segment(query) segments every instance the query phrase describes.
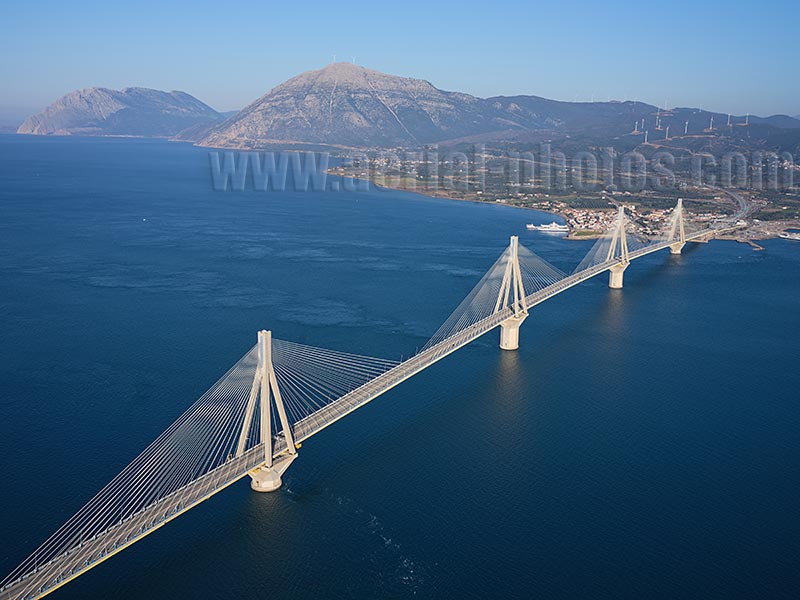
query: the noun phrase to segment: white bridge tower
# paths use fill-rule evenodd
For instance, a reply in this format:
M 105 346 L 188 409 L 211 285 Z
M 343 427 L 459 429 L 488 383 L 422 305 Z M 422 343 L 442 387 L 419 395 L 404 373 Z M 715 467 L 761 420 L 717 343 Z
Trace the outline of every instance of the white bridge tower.
M 244 420 L 237 446 L 236 457 L 241 456 L 247 447 L 248 436 L 251 430 L 257 404 L 259 408 L 260 427 L 260 441 L 264 447 L 264 463 L 248 473 L 252 479 L 251 488 L 256 491 L 263 492 L 275 491 L 282 485 L 281 476 L 297 456 L 296 448 L 291 428 L 282 399 L 272 361 L 272 332 L 263 330 L 258 332 L 258 363 L 245 412 Z M 283 430 L 278 434 L 284 437 L 286 444 L 286 451 L 277 458 L 273 458 L 274 451 L 271 416 L 271 405 L 273 401 Z
M 609 269 L 609 287 L 615 289 L 619 289 L 623 287 L 623 273 L 630 263 L 626 234 L 626 217 L 624 211 L 624 207 L 620 205 L 618 211 L 618 216 L 616 226 L 613 232 L 606 260 L 609 261 L 615 258 L 619 257 L 619 262 Z
M 669 246 L 671 254 L 680 254 L 686 242 L 684 226 L 684 214 L 682 201 L 679 197 L 675 210 L 674 208 L 673 214 L 667 234 L 669 240 L 675 240 L 675 242 Z
M 500 342 L 500 348 L 504 350 L 517 350 L 519 346 L 519 328 L 528 315 L 526 303 L 526 296 L 519 264 L 518 249 L 518 236 L 510 236 L 509 255 L 495 306 L 495 313 L 507 307 L 512 308 L 514 315 L 501 323 Z

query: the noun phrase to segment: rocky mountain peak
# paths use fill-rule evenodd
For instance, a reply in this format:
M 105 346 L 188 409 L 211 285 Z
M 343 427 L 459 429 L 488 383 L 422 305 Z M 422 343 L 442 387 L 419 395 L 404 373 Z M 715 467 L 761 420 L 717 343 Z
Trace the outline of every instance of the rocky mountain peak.
M 252 148 L 264 143 L 296 142 L 365 147 L 380 146 L 415 145 L 506 128 L 507 124 L 498 122 L 485 110 L 484 101 L 469 95 L 440 90 L 425 80 L 394 76 L 352 64 L 340 62 L 330 64 L 321 69 L 303 73 L 277 86 L 235 116 L 212 130 L 200 143 L 204 145 Z
M 18 133 L 70 135 L 99 135 L 172 136 L 187 128 L 203 123 L 210 124 L 220 119 L 219 113 L 187 93 L 178 91 L 168 92 L 146 88 L 132 87 L 116 90 L 99 87 L 90 87 L 73 91 L 63 96 L 39 113 L 28 118 L 18 129 Z

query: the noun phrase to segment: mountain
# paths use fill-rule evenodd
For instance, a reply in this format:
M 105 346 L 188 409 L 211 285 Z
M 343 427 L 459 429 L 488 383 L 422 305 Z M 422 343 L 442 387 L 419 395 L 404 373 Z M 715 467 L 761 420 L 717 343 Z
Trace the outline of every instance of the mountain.
M 41 112 L 28 118 L 18 129 L 16 133 L 44 135 L 109 135 L 155 137 L 171 137 L 186 129 L 209 125 L 222 119 L 221 115 L 205 104 L 187 93 L 178 91 L 166 92 L 152 89 L 132 87 L 119 90 L 93 87 L 74 91 L 60 98 Z
M 558 131 L 603 134 L 619 133 L 621 131 L 633 130 L 635 122 L 657 112 L 657 107 L 643 103 L 630 101 L 588 102 L 569 102 L 553 100 L 536 96 L 521 95 L 510 97 L 501 96 L 488 98 L 486 102 L 490 104 L 494 110 L 507 114 L 509 119 L 525 124 L 527 129 L 538 130 L 546 129 Z
M 318 148 L 329 146 L 358 148 L 413 147 L 435 143 L 446 145 L 500 142 L 524 150 L 544 141 L 560 142 L 562 149 L 613 146 L 623 151 L 640 146 L 647 130 L 651 145 L 681 147 L 692 151 L 762 149 L 793 150 L 800 147 L 800 119 L 782 115 L 763 117 L 730 116 L 691 108 L 662 109 L 639 102 L 566 102 L 528 95 L 483 98 L 439 89 L 425 80 L 395 76 L 347 63 L 332 63 L 321 69 L 303 73 L 279 85 L 240 111 L 220 114 L 189 94 L 140 88 L 111 89 L 91 88 L 71 92 L 22 124 L 17 133 L 73 135 L 115 135 L 168 138 L 213 147 L 253 149 L 271 146 Z
M 698 109 L 674 109 L 667 111 L 639 102 L 562 102 L 535 96 L 492 97 L 484 99 L 462 93 L 440 90 L 427 81 L 390 75 L 348 63 L 332 63 L 322 69 L 303 73 L 279 85 L 235 115 L 209 128 L 205 136 L 193 131 L 192 139 L 202 146 L 238 148 L 257 148 L 269 145 L 324 145 L 354 147 L 378 147 L 419 146 L 424 144 L 484 141 L 545 139 L 549 136 L 574 137 L 589 143 L 604 143 L 638 130 L 650 129 L 653 140 L 670 124 L 673 136 L 681 133 L 689 120 L 688 133 L 701 133 L 708 127 L 712 114 Z M 767 133 L 800 128 L 800 120 L 780 115 L 764 118 L 750 117 L 750 125 L 759 125 Z M 713 114 L 719 133 L 728 115 Z M 745 117 L 735 117 L 735 123 L 744 123 Z
M 252 147 L 271 142 L 284 142 L 366 147 L 383 146 L 417 145 L 489 132 L 518 128 L 524 125 L 506 119 L 508 115 L 494 110 L 486 101 L 467 94 L 444 91 L 423 80 L 394 76 L 347 63 L 333 63 L 320 70 L 305 72 L 280 85 L 213 129 L 199 144 L 209 146 Z

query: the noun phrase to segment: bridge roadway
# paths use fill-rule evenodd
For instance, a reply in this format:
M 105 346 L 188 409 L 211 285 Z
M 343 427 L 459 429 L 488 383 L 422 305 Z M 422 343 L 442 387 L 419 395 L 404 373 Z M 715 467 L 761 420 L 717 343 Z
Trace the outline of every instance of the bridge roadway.
M 258 444 L 239 457 L 233 458 L 221 466 L 89 540 L 77 541 L 72 549 L 42 565 L 38 565 L 34 571 L 0 589 L 0 600 L 28 600 L 48 594 L 138 541 L 240 479 L 264 463 L 264 444 Z M 300 443 L 416 374 L 497 327 L 513 315 L 513 310 L 508 307 L 479 321 L 458 333 L 422 351 L 375 378 L 351 391 L 295 424 L 293 430 L 296 443 Z M 621 262 L 618 257 L 570 275 L 526 297 L 526 306 L 530 308 L 608 270 Z M 666 248 L 675 243 L 675 240 L 657 243 L 629 253 L 629 261 Z M 287 452 L 286 441 L 280 434 L 274 442 L 274 457 L 278 463 Z M 687 241 L 695 240 L 721 230 L 705 230 L 686 236 Z
M 494 329 L 513 315 L 512 309 L 507 307 L 408 359 L 296 423 L 293 428 L 294 438 L 297 443 L 309 438 L 323 429 L 380 395 L 450 354 Z M 526 306 L 530 308 L 578 284 L 606 271 L 620 262 L 618 257 L 571 275 L 526 297 Z M 670 247 L 676 242 L 672 240 L 653 244 L 629 253 L 629 261 Z M 286 441 L 280 436 L 275 445 L 276 457 L 286 451 Z M 687 242 L 709 235 L 709 229 L 685 236 Z

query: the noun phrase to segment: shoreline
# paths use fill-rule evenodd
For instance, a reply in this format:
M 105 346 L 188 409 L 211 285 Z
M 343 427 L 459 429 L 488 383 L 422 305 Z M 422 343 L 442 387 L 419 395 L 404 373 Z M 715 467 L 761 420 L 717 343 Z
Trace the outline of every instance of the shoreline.
M 567 219 L 563 214 L 550 210 L 504 203 L 495 202 L 470 198 L 458 198 L 447 195 L 420 191 L 403 187 L 396 187 L 379 184 L 371 180 L 360 177 L 344 175 L 340 173 L 333 172 L 331 168 L 324 171 L 330 175 L 341 177 L 351 177 L 353 180 L 365 182 L 378 189 L 418 194 L 427 198 L 446 200 L 457 202 L 465 202 L 490 206 L 498 206 L 521 210 L 529 210 L 551 215 L 561 218 L 568 227 Z M 602 233 L 577 236 L 571 231 L 561 239 L 576 240 L 595 240 L 601 237 Z
M 521 210 L 529 210 L 552 215 L 560 218 L 569 226 L 566 216 L 556 211 L 537 208 L 470 198 L 463 198 L 453 197 L 440 192 L 421 191 L 417 189 L 411 189 L 401 186 L 390 186 L 379 184 L 370 179 L 334 172 L 335 166 L 326 170 L 326 174 L 341 177 L 349 177 L 355 181 L 365 182 L 369 185 L 381 189 L 418 194 L 428 198 L 480 204 L 501 206 Z M 757 249 L 764 250 L 754 242 L 772 239 L 780 239 L 780 232 L 776 232 L 770 235 L 758 236 L 739 236 L 722 234 L 713 239 L 721 240 L 734 241 L 751 245 L 755 251 Z M 578 235 L 571 229 L 562 239 L 574 241 L 589 240 L 595 240 L 601 237 L 603 233 L 593 233 L 585 235 Z M 781 231 L 787 231 L 796 227 L 789 225 Z
M 341 166 L 337 165 L 324 170 L 326 174 L 363 182 L 378 189 L 382 189 L 412 193 L 429 198 L 488 205 L 503 206 L 516 209 L 537 211 L 560 218 L 569 227 L 567 216 L 557 211 L 540 208 L 479 199 L 475 198 L 455 197 L 444 191 L 438 191 L 414 189 L 402 186 L 391 186 L 377 183 L 371 179 L 334 171 Z M 80 138 L 154 140 L 190 145 L 200 148 L 249 152 L 259 151 L 253 149 L 222 147 L 201 145 L 193 140 L 178 139 L 174 136 L 150 136 L 123 134 L 43 134 L 11 132 L 0 131 L 0 135 L 27 137 L 66 138 Z M 775 239 L 783 239 L 780 234 L 799 229 L 800 225 L 793 223 L 785 223 L 768 232 L 764 231 L 744 236 L 725 234 L 719 235 L 715 239 L 736 241 L 744 243 Z M 561 239 L 574 240 L 595 240 L 601 237 L 604 233 L 596 233 L 591 230 L 573 230 L 570 226 L 570 230 Z M 728 190 L 720 189 L 722 193 L 731 194 Z M 301 150 L 293 149 L 288 152 L 298 152 Z M 340 151 L 348 148 L 343 147 L 336 150 Z M 761 221 L 762 224 L 770 221 Z

